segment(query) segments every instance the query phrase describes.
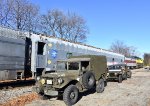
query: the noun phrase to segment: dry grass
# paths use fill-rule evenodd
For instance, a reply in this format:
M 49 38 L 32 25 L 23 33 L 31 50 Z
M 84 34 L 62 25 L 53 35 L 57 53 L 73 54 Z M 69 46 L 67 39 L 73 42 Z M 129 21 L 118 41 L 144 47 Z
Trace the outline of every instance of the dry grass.
M 31 94 L 26 94 L 17 98 L 11 100 L 6 103 L 2 104 L 0 104 L 0 106 L 24 106 L 26 104 L 31 102 L 31 101 L 41 98 L 35 93 L 29 93 Z

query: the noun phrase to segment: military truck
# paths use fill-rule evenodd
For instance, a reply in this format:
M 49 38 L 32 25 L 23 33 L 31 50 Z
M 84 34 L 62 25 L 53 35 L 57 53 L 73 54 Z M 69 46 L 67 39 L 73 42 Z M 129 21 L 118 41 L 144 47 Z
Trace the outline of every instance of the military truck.
M 122 83 L 122 80 L 127 80 L 127 78 L 131 78 L 132 74 L 131 69 L 130 71 L 126 64 L 116 64 L 114 65 L 110 65 L 108 68 L 108 76 L 107 74 L 108 80 L 113 79 L 117 79 L 118 81 L 118 83 Z
M 92 88 L 96 89 L 97 93 L 102 93 L 104 90 L 105 85 L 106 81 L 107 71 L 107 65 L 106 58 L 107 57 L 103 56 L 85 55 L 84 56 L 80 56 L 72 57 L 64 61 L 65 60 L 62 60 L 58 61 L 56 67 L 57 67 L 57 71 L 56 69 L 55 72 L 48 73 L 44 73 L 41 78 L 36 85 L 37 86 L 33 89 L 38 93 L 43 93 L 44 95 L 55 96 L 63 95 L 63 99 L 66 105 L 71 105 L 75 104 L 78 100 L 79 92 L 83 92 L 87 90 L 94 89 Z

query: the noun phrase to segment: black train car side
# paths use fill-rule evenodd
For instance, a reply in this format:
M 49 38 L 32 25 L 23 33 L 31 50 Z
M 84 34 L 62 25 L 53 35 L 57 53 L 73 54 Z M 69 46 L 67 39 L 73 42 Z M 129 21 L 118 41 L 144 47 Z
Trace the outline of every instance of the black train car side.
M 30 44 L 31 43 L 30 39 L 26 38 L 27 37 L 21 38 L 22 37 L 18 38 L 12 38 L 1 36 L 0 37 L 0 80 L 6 80 L 21 79 L 26 76 L 29 76 L 30 72 L 30 52 L 29 54 Z

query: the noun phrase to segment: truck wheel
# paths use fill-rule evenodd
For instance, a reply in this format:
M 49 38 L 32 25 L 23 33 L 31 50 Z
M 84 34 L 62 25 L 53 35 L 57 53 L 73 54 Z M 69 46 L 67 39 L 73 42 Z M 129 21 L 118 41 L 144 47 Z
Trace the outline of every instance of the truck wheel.
M 127 80 L 127 73 L 125 73 L 124 76 L 124 80 Z
M 87 89 L 91 89 L 95 84 L 95 77 L 93 73 L 89 71 L 90 72 L 85 72 L 87 73 L 83 74 L 83 79 L 82 77 L 83 82 L 83 86 Z
M 33 87 L 32 86 L 32 91 L 33 91 L 41 95 L 45 94 L 44 93 L 44 91 L 40 82 L 36 82 L 35 85 L 37 86 Z
M 122 83 L 122 76 L 121 73 L 118 77 L 118 83 Z
M 76 86 L 74 85 L 69 85 L 65 90 L 63 94 L 63 99 L 66 105 L 69 106 L 73 105 L 77 102 L 78 98 L 78 94 L 79 92 Z
M 132 74 L 132 72 L 130 71 L 127 72 L 127 77 L 130 78 L 131 78 Z
M 104 90 L 104 86 L 105 86 L 103 78 L 102 80 L 101 78 L 98 82 L 97 86 L 96 87 L 96 92 L 98 93 L 102 93 Z
M 104 87 L 108 86 L 107 85 L 107 81 L 108 80 L 104 81 Z

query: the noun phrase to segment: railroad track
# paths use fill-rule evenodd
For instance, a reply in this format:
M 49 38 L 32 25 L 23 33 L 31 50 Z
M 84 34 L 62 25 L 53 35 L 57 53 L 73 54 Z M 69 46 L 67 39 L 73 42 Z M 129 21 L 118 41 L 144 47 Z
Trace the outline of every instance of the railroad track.
M 0 90 L 11 89 L 22 87 L 31 86 L 35 85 L 35 80 L 31 78 L 27 78 L 29 79 L 24 80 L 26 79 L 20 80 L 10 80 L 0 81 Z

